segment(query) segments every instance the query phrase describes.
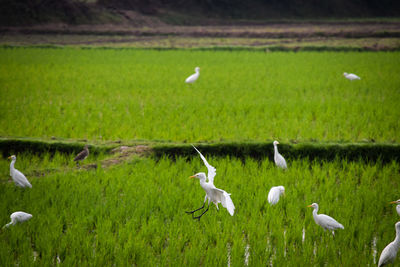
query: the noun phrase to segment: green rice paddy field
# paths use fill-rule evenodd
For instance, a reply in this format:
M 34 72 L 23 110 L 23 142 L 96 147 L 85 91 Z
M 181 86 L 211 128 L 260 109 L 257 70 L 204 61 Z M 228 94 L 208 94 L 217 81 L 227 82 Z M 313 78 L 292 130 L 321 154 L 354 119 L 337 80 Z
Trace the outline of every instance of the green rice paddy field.
M 168 157 L 136 156 L 112 166 L 102 166 L 101 162 L 110 155 L 90 155 L 84 164 L 98 163 L 97 169 L 76 168 L 73 159 L 75 155 L 66 153 L 32 153 L 27 151 L 17 154 L 16 168 L 23 172 L 33 185 L 31 189 L 16 188 L 9 176 L 9 160 L 0 155 L 0 226 L 8 223 L 11 212 L 20 210 L 33 214 L 32 220 L 0 231 L 0 265 L 5 266 L 183 266 L 376 266 L 381 250 L 396 237 L 394 225 L 399 219 L 394 206 L 388 203 L 399 198 L 400 162 L 378 162 L 289 158 L 287 171 L 280 170 L 267 158 L 216 157 L 211 154 L 204 154 L 210 163 L 217 168 L 216 186 L 230 193 L 236 209 L 233 217 L 222 206 L 218 212 L 214 205 L 198 222 L 184 212 L 202 206 L 204 192 L 197 180 L 189 180 L 189 176 L 206 169 L 199 157 Z M 321 52 L 281 53 L 176 50 L 166 51 L 127 49 L 39 48 L 0 48 L 0 137 L 14 139 L 23 138 L 88 140 L 90 144 L 121 140 L 121 144 L 135 140 L 185 142 L 264 142 L 276 139 L 282 143 L 295 142 L 358 142 L 399 143 L 400 91 L 400 52 Z M 337 230 L 334 237 L 313 222 L 312 209 L 305 207 L 314 202 L 320 203 L 320 212 L 330 215 L 344 225 L 345 230 Z M 285 186 L 286 193 L 276 206 L 270 206 L 267 200 L 269 188 L 279 185 Z M 183 83 L 197 65 L 201 68 L 200 78 L 194 85 Z M 351 82 L 342 76 L 343 72 L 357 73 L 363 79 Z
M 201 206 L 205 194 L 197 181 L 187 178 L 194 173 L 206 170 L 200 159 L 189 160 L 178 157 L 175 162 L 165 157 L 156 162 L 148 157 L 105 170 L 101 168 L 91 171 L 56 172 L 45 177 L 31 178 L 33 188 L 25 190 L 16 187 L 10 183 L 2 183 L 0 187 L 0 200 L 1 224 L 8 223 L 6 214 L 21 209 L 34 215 L 31 221 L 0 231 L 0 260 L 5 266 L 54 265 L 60 263 L 66 266 L 90 265 L 97 266 L 153 266 L 158 265 L 181 266 L 226 266 L 230 260 L 231 266 L 269 266 L 374 266 L 383 247 L 394 239 L 394 224 L 398 219 L 394 207 L 387 203 L 398 198 L 400 164 L 394 162 L 386 165 L 344 161 L 324 162 L 301 160 L 292 161 L 286 172 L 276 168 L 272 162 L 266 160 L 259 162 L 247 158 L 245 163 L 235 158 L 207 158 L 217 168 L 216 185 L 230 193 L 237 210 L 232 218 L 223 207 L 218 213 L 213 205 L 199 223 L 184 212 Z M 42 162 L 40 157 L 22 154 L 16 167 L 29 173 L 33 170 L 68 165 L 72 157 L 57 154 L 52 160 L 48 157 Z M 345 229 L 337 231 L 334 237 L 315 224 L 312 217 L 312 209 L 305 207 L 314 202 L 319 202 L 321 212 L 331 215 L 344 225 Z M 287 193 L 276 206 L 270 206 L 267 199 L 269 188 L 275 185 L 284 185 Z M 8 162 L 2 159 L 0 169 L 4 176 L 8 173 Z
M 261 141 L 277 139 L 281 141 L 361 141 L 373 139 L 378 142 L 400 142 L 399 107 L 400 99 L 399 52 L 378 52 L 372 53 L 338 52 L 266 53 L 258 52 L 170 51 L 107 49 L 84 49 L 74 48 L 54 49 L 32 48 L 1 48 L 0 53 L 0 136 L 86 139 L 91 141 L 106 140 L 163 140 L 195 142 L 200 141 L 239 141 L 244 140 Z M 201 68 L 199 80 L 191 86 L 184 83 L 185 78 L 191 74 L 197 65 Z M 357 73 L 363 80 L 351 82 L 343 77 L 343 72 Z

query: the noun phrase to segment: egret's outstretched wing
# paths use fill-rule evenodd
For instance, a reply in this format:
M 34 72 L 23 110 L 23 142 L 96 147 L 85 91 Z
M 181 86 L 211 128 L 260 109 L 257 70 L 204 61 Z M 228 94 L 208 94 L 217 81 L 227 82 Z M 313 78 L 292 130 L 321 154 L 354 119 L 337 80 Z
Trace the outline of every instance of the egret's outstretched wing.
M 194 148 L 199 154 L 204 163 L 208 170 L 208 174 L 207 175 L 208 181 L 212 183 L 213 185 L 214 178 L 216 174 L 216 169 L 208 163 L 204 156 L 201 153 L 194 145 L 192 145 Z
M 225 202 L 225 206 L 223 202 L 222 205 L 227 209 L 231 216 L 233 216 L 235 208 L 235 207 L 232 200 L 231 201 L 230 194 L 228 194 L 228 193 L 224 191 Z
M 232 200 L 231 199 L 230 194 L 223 190 L 221 189 L 215 188 L 211 190 L 213 190 L 213 193 L 218 203 L 221 203 L 223 207 L 227 209 L 230 215 L 233 216 L 234 214 L 235 207 Z

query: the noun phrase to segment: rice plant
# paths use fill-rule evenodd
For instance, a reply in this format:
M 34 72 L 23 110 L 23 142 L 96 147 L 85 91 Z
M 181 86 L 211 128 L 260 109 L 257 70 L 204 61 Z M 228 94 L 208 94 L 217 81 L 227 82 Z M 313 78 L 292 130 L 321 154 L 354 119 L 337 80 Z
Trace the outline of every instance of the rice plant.
M 394 224 L 398 219 L 395 208 L 388 202 L 399 198 L 398 193 L 400 166 L 396 161 L 388 164 L 338 161 L 333 162 L 300 160 L 290 161 L 288 171 L 279 170 L 270 160 L 257 161 L 250 158 L 242 160 L 229 157 L 219 158 L 205 155 L 210 163 L 218 169 L 214 184 L 230 193 L 236 208 L 233 218 L 221 205 L 218 212 L 214 206 L 198 222 L 184 212 L 201 205 L 204 198 L 204 192 L 196 181 L 187 178 L 206 169 L 199 158 L 190 159 L 179 157 L 173 160 L 165 157 L 158 160 L 143 158 L 107 169 L 99 168 L 89 171 L 84 170 L 51 172 L 39 178 L 28 177 L 34 188 L 27 190 L 18 188 L 2 179 L 0 186 L 0 224 L 8 223 L 8 215 L 19 209 L 33 214 L 33 218 L 28 222 L 0 231 L 0 260 L 4 266 L 19 265 L 97 265 L 123 265 L 152 266 L 156 265 L 223 266 L 261 265 L 284 266 L 324 265 L 331 266 L 373 266 L 384 246 L 394 239 Z M 43 169 L 48 164 L 61 171 L 68 160 L 59 156 L 21 154 L 19 170 L 24 171 L 30 168 Z M 344 225 L 345 229 L 337 231 L 334 237 L 313 222 L 312 209 L 305 207 L 314 202 L 319 203 L 321 212 L 332 216 Z M 286 193 L 275 206 L 270 206 L 267 200 L 268 190 L 275 185 L 285 185 Z M 0 169 L 4 176 L 8 173 L 8 160 L 0 159 Z
M 400 102 L 399 52 L 360 53 L 352 52 L 337 52 L 265 53 L 261 52 L 165 51 L 125 49 L 92 49 L 72 48 L 54 49 L 32 48 L 0 48 L 0 125 L 0 136 L 85 139 L 91 141 L 114 140 L 164 140 L 196 142 L 201 141 L 260 141 L 277 139 L 281 141 L 357 141 L 398 142 L 400 109 L 396 108 Z M 187 85 L 184 81 L 197 65 L 201 67 L 199 80 L 195 84 Z M 362 77 L 360 81 L 348 81 L 342 76 L 343 72 L 353 72 Z

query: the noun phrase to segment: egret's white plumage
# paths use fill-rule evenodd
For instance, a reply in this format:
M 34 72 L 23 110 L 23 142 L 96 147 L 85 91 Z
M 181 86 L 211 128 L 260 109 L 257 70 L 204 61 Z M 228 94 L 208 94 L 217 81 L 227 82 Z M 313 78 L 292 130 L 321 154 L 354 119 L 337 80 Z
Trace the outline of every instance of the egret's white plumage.
M 200 68 L 198 67 L 195 68 L 195 73 L 188 77 L 185 81 L 187 83 L 193 83 L 199 78 L 200 72 Z
M 12 159 L 10 166 L 10 175 L 17 186 L 22 187 L 29 187 L 31 188 L 32 186 L 23 173 L 22 173 L 16 169 L 15 168 L 14 166 L 16 161 L 16 157 L 17 156 L 13 155 L 8 158 L 11 159 Z
M 19 222 L 21 223 L 26 221 L 32 218 L 32 215 L 28 213 L 20 211 L 16 211 L 18 212 L 15 212 L 10 215 L 11 221 L 11 222 L 3 226 L 3 228 L 8 227 L 11 225 L 14 225 Z
M 386 265 L 393 262 L 395 260 L 398 250 L 400 247 L 400 222 L 395 223 L 396 235 L 395 239 L 384 248 L 380 256 L 378 264 L 378 267 Z
M 282 186 L 275 186 L 270 189 L 268 196 L 268 202 L 272 205 L 274 205 L 278 202 L 281 195 L 284 194 L 285 190 L 286 189 Z
M 398 199 L 398 200 L 390 202 L 392 204 L 399 204 L 396 206 L 396 210 L 399 216 L 400 216 L 400 199 Z
M 352 73 L 349 74 L 345 72 L 343 74 L 345 78 L 349 79 L 350 80 L 360 80 L 362 79 L 358 76 Z
M 201 158 L 206 166 L 208 170 L 208 177 L 206 177 L 205 173 L 201 172 L 194 175 L 189 178 L 196 178 L 200 180 L 200 184 L 206 193 L 206 195 L 202 207 L 193 211 L 187 213 L 193 214 L 194 212 L 204 208 L 206 202 L 208 199 L 208 206 L 212 201 L 216 206 L 218 210 L 218 204 L 221 203 L 223 207 L 227 209 L 230 215 L 233 216 L 234 214 L 235 207 L 231 199 L 230 194 L 223 190 L 215 187 L 214 183 L 214 178 L 216 174 L 216 169 L 208 163 L 205 158 L 197 148 L 193 146 L 194 148 L 199 154 Z M 193 218 L 199 219 L 204 213 L 208 211 L 208 208 L 201 215 Z
M 278 150 L 277 146 L 279 143 L 278 141 L 274 141 L 273 143 L 274 147 L 274 159 L 276 166 L 281 167 L 279 168 L 287 169 L 287 165 L 285 160 L 283 156 L 278 152 Z
M 327 215 L 323 214 L 317 214 L 319 207 L 317 203 L 314 203 L 306 207 L 312 207 L 314 208 L 313 213 L 313 217 L 315 221 L 315 223 L 319 225 L 326 230 L 326 229 L 331 230 L 334 235 L 334 230 L 339 229 L 344 229 L 344 226 L 331 217 Z

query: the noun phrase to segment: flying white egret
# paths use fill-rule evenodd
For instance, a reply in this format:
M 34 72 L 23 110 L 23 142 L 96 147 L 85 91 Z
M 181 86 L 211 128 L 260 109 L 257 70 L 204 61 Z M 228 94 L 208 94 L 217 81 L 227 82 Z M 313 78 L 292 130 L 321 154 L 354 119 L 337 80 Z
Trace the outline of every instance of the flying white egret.
M 75 162 L 76 160 L 77 166 L 79 165 L 79 161 L 81 161 L 87 158 L 89 154 L 89 152 L 88 145 L 85 145 L 84 149 L 79 153 L 77 155 L 74 159 Z
M 203 216 L 209 209 L 210 202 L 213 202 L 216 206 L 218 211 L 218 204 L 221 203 L 223 207 L 227 209 L 230 215 L 233 216 L 234 214 L 235 207 L 230 197 L 230 194 L 225 191 L 221 189 L 216 188 L 213 182 L 216 174 L 216 169 L 208 163 L 204 156 L 200 152 L 197 148 L 192 145 L 199 154 L 204 163 L 208 170 L 208 183 L 206 180 L 206 175 L 202 172 L 189 177 L 192 178 L 196 178 L 200 180 L 200 184 L 206 193 L 206 195 L 202 207 L 185 213 L 192 214 L 193 219 L 197 219 L 200 220 L 201 216 Z M 200 215 L 194 218 L 194 212 L 203 209 L 207 200 L 208 198 L 208 206 L 206 210 Z
M 193 83 L 199 78 L 200 72 L 200 68 L 198 67 L 195 68 L 195 73 L 188 77 L 185 81 L 187 83 Z
M 278 150 L 277 146 L 279 143 L 278 141 L 274 141 L 273 143 L 274 147 L 274 160 L 276 165 L 281 168 L 286 169 L 287 169 L 287 165 L 285 160 L 283 156 L 278 152 Z
M 378 267 L 386 265 L 390 263 L 394 262 L 395 259 L 399 248 L 400 248 L 400 222 L 395 223 L 396 235 L 395 239 L 384 248 L 380 256 L 378 264 Z
M 7 158 L 10 159 L 12 159 L 10 166 L 10 175 L 12 178 L 16 186 L 23 187 L 23 188 L 28 187 L 32 188 L 32 186 L 23 173 L 16 169 L 14 167 L 16 160 L 16 156 L 14 155 L 11 156 Z
M 358 76 L 352 73 L 349 74 L 345 72 L 343 74 L 345 78 L 346 78 L 352 81 L 353 80 L 360 80 L 362 79 Z
M 32 218 L 32 216 L 31 214 L 20 211 L 16 211 L 18 212 L 15 212 L 10 215 L 11 221 L 11 222 L 3 226 L 3 228 L 9 227 L 10 225 L 14 225 L 19 222 L 21 223 L 26 221 Z
M 317 203 L 313 203 L 313 204 L 306 206 L 308 207 L 312 207 L 314 208 L 313 213 L 313 217 L 315 221 L 315 223 L 319 225 L 326 230 L 326 229 L 331 230 L 333 235 L 334 235 L 334 230 L 339 229 L 344 229 L 343 225 L 337 222 L 336 220 L 329 216 L 324 214 L 317 214 L 319 207 Z
M 275 186 L 270 189 L 268 196 L 268 201 L 271 205 L 275 205 L 279 201 L 280 195 L 284 194 L 285 190 L 286 189 L 282 186 Z
M 399 216 L 400 216 L 400 199 L 395 201 L 389 202 L 392 204 L 399 204 L 396 206 L 396 210 Z

